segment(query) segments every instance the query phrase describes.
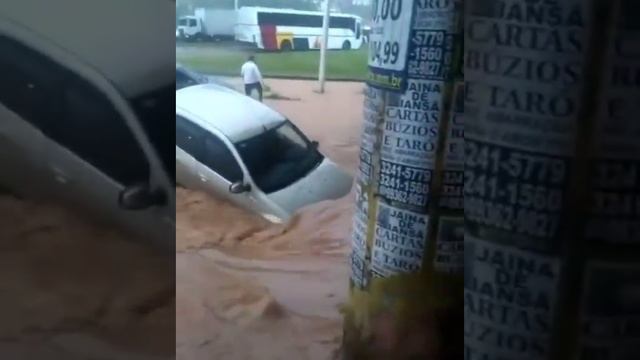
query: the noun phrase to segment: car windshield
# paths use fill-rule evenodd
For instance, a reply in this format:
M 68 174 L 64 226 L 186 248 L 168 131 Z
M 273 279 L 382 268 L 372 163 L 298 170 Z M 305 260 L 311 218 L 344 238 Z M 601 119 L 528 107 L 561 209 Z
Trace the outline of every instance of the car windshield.
M 236 143 L 235 146 L 253 179 L 254 183 L 264 192 L 268 194 L 284 189 L 309 173 L 322 161 L 323 157 L 312 143 L 289 121 L 285 121 L 281 125 L 246 140 Z
M 178 25 L 181 26 L 187 26 L 187 23 L 188 19 L 184 18 L 180 19 L 179 18 Z
M 170 85 L 135 98 L 131 102 L 134 109 L 149 139 L 161 160 L 168 177 L 175 183 L 175 148 L 174 131 L 168 131 L 175 129 L 175 118 L 173 114 L 175 110 L 175 93 L 174 84 Z

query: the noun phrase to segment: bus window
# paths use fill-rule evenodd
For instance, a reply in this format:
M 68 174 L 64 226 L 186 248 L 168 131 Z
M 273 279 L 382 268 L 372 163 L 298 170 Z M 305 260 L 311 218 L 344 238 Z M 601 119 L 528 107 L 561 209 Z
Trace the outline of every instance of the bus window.
M 330 19 L 329 24 L 329 28 L 340 29 L 354 30 L 356 26 L 355 25 L 356 22 L 354 18 L 339 16 L 331 16 Z M 320 19 L 320 25 L 321 27 L 322 20 L 322 16 L 318 16 Z

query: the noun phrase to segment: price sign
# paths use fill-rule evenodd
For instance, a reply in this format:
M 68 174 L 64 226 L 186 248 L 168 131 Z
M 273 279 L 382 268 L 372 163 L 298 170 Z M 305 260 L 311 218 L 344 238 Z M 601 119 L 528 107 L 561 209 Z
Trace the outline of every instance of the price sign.
M 370 68 L 369 84 L 389 90 L 404 91 L 406 84 L 406 67 L 411 27 L 406 25 L 411 22 L 414 7 L 413 0 L 374 0 L 372 7 L 373 11 L 368 64 Z

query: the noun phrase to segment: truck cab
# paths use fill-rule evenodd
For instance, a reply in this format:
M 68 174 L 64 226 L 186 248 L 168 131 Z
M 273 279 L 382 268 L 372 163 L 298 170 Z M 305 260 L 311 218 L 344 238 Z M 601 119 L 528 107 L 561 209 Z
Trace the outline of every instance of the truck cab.
M 188 41 L 188 40 L 197 39 L 203 36 L 203 27 L 200 19 L 194 16 L 184 16 L 179 19 L 177 24 L 176 33 L 176 39 Z
M 237 13 L 235 9 L 218 8 L 196 8 L 193 15 L 184 16 L 179 18 L 176 28 L 176 39 L 187 41 L 198 41 L 207 40 L 212 41 L 233 40 L 234 36 L 234 29 L 236 25 L 237 17 Z

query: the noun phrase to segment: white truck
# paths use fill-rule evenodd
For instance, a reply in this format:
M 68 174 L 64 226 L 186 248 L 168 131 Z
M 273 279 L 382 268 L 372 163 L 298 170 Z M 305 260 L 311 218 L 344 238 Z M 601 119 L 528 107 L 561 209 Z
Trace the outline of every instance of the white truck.
M 233 9 L 207 8 L 196 8 L 193 15 L 179 17 L 176 29 L 176 39 L 186 41 L 196 41 L 209 40 L 214 41 L 229 40 L 233 40 L 235 35 L 234 29 L 237 21 L 237 11 Z

